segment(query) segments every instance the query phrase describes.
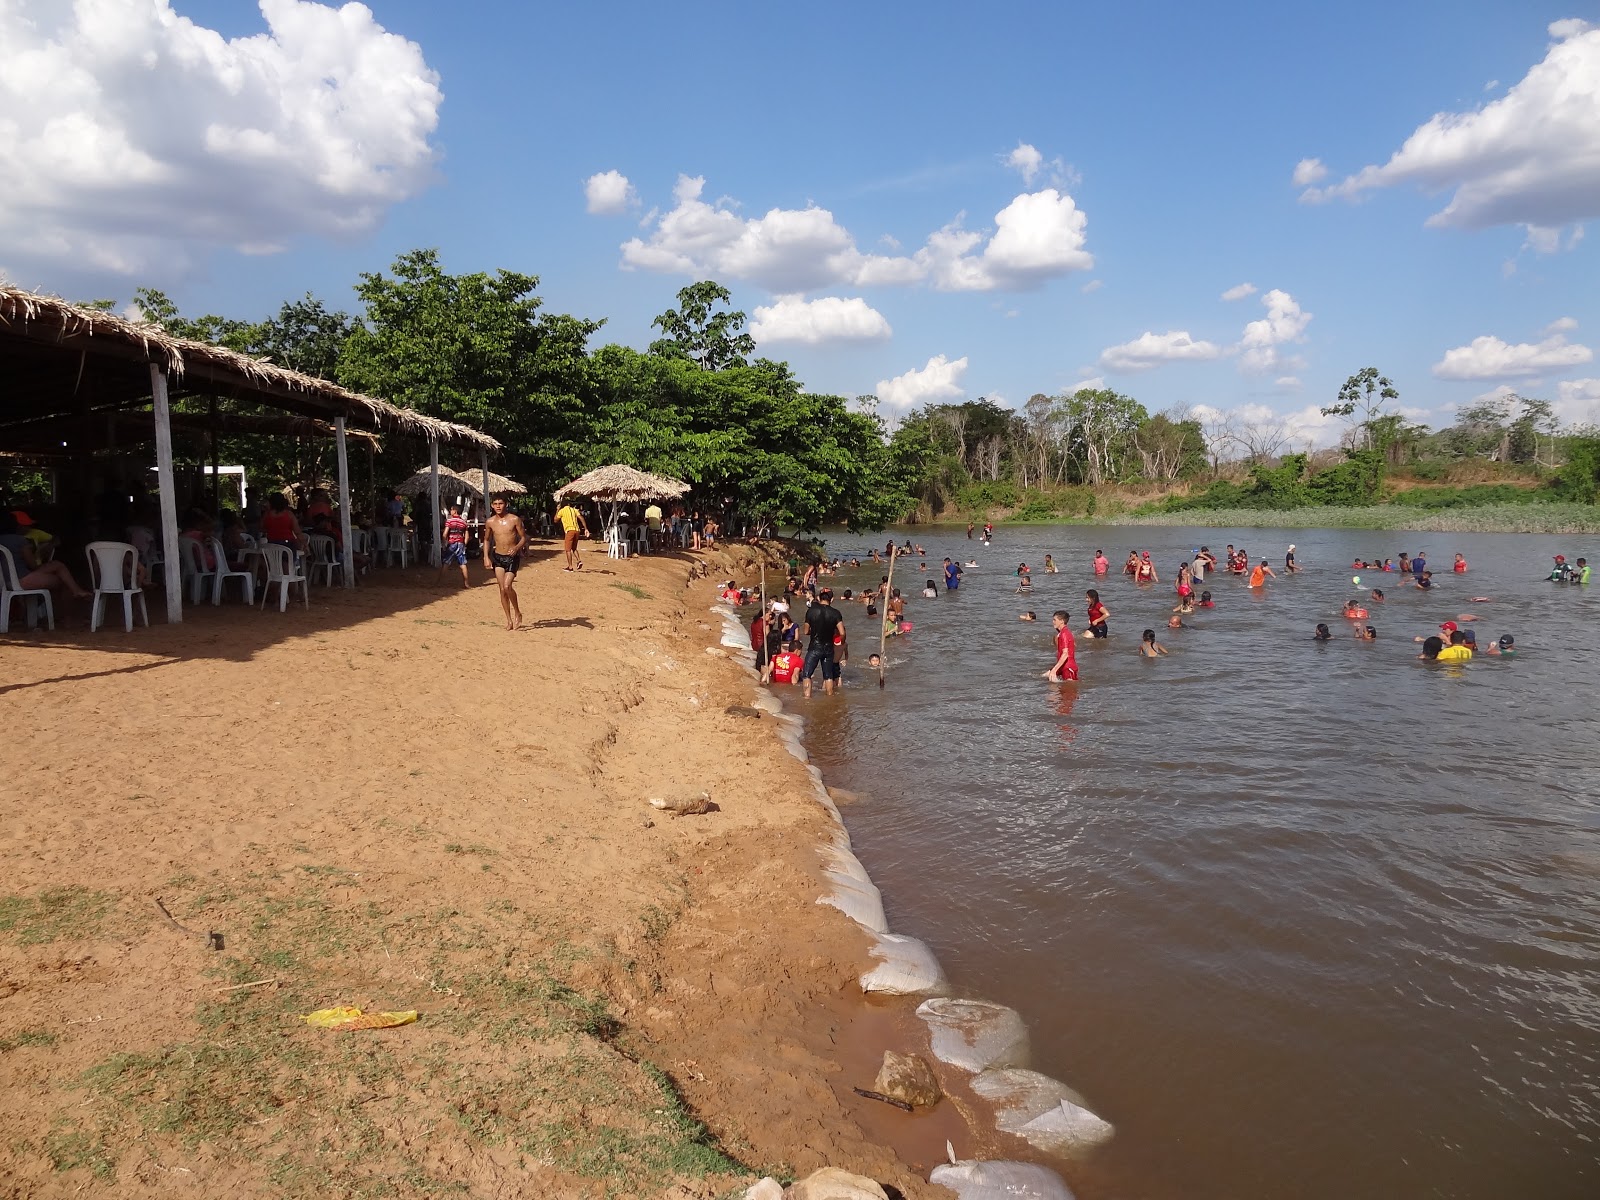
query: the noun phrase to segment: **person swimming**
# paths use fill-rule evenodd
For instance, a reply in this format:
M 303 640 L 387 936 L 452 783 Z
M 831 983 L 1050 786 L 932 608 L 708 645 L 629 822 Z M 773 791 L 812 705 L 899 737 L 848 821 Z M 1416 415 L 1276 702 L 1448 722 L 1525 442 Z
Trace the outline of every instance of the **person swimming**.
M 1019 614 L 1018 620 L 1026 622 L 1032 622 L 1037 620 L 1036 614 L 1032 609 Z
M 1375 627 L 1369 624 L 1364 626 L 1358 625 L 1354 626 L 1354 635 L 1357 640 L 1370 641 L 1375 641 L 1377 637 Z
M 1139 652 L 1141 656 L 1151 658 L 1161 655 L 1165 655 L 1169 652 L 1157 642 L 1154 629 L 1147 629 L 1143 631 Z
M 1348 600 L 1345 603 L 1342 615 L 1349 619 L 1359 620 L 1364 619 L 1369 615 L 1367 610 L 1359 606 L 1357 600 Z
M 1202 590 L 1199 603 L 1199 607 L 1206 608 L 1211 608 L 1215 606 L 1212 594 L 1209 590 Z
M 1315 628 L 1313 639 L 1320 642 L 1327 642 L 1332 640 L 1332 635 L 1329 626 L 1325 623 L 1318 623 Z
M 1503 657 L 1515 657 L 1515 640 L 1513 635 L 1505 634 L 1496 641 L 1490 642 L 1485 649 L 1485 654 Z
M 1433 661 L 1437 660 L 1444 646 L 1443 639 L 1436 635 L 1423 639 L 1422 653 L 1417 656 L 1419 659 Z
M 1376 602 L 1383 602 L 1385 598 L 1383 591 L 1374 587 L 1370 592 L 1370 599 Z

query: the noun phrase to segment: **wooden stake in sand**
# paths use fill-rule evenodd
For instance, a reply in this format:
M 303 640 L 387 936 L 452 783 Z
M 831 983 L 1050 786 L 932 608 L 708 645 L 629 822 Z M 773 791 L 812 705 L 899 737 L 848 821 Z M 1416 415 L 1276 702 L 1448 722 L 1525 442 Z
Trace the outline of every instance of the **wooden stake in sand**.
M 892 590 L 893 570 L 898 551 L 896 546 L 891 543 L 889 570 L 881 598 L 883 606 L 880 640 L 878 679 L 878 687 L 882 690 L 885 686 L 886 654 L 886 640 L 889 616 L 889 597 Z

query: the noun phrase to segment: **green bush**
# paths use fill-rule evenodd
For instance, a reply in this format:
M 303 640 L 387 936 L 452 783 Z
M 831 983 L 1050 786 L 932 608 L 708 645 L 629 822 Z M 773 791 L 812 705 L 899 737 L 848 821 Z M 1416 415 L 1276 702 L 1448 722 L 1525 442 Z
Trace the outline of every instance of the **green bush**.
M 982 515 L 992 508 L 1016 508 L 1019 504 L 1019 494 L 1015 485 L 1009 481 L 970 482 L 957 491 L 957 507 L 963 511 Z

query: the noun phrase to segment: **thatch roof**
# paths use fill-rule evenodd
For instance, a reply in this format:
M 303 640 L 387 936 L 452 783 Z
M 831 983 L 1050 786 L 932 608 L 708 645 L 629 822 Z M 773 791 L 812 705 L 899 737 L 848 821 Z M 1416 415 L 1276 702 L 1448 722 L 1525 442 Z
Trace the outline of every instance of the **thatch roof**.
M 561 500 L 575 496 L 580 496 L 604 500 L 636 500 L 661 497 L 676 498 L 691 490 L 690 485 L 661 476 L 654 475 L 623 464 L 614 464 L 596 469 L 563 486 L 554 493 L 554 499 Z
M 419 496 L 430 492 L 432 476 L 430 468 L 421 468 L 395 487 L 395 491 L 407 496 Z M 438 470 L 442 495 L 446 491 L 457 489 L 467 481 L 450 469 L 441 465 Z
M 505 476 L 489 471 L 488 476 L 489 496 L 502 495 L 525 495 L 527 490 L 525 486 Z M 481 497 L 483 493 L 483 474 L 480 468 L 468 466 L 454 472 L 455 476 L 465 484 L 473 494 Z
M 9 385 L 0 400 L 0 419 L 16 415 L 28 420 L 77 410 L 87 401 L 149 397 L 148 378 L 140 385 L 145 363 L 163 366 L 175 387 L 191 392 L 232 395 L 309 417 L 328 419 L 341 415 L 360 427 L 498 451 L 501 445 L 493 438 L 468 427 L 437 419 L 219 346 L 175 337 L 157 325 L 132 321 L 114 314 L 73 305 L 58 298 L 27 292 L 0 282 L 0 364 Z

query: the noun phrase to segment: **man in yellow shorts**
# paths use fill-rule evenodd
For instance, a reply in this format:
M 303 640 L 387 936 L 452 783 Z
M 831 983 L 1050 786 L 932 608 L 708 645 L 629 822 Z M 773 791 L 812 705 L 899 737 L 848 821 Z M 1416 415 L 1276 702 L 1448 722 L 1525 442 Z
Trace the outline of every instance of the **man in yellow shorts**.
M 562 526 L 566 562 L 565 571 L 582 570 L 582 564 L 578 548 L 580 529 L 583 537 L 588 538 L 589 532 L 586 521 L 581 512 L 569 502 L 561 504 L 555 514 L 555 520 Z

